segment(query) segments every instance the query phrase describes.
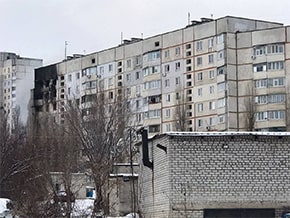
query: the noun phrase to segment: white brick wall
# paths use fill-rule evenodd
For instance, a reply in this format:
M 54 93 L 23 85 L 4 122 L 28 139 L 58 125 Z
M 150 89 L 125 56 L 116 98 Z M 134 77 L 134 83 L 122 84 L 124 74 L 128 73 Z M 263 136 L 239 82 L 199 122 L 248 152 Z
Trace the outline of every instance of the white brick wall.
M 203 217 L 203 209 L 218 208 L 275 208 L 280 211 L 290 203 L 290 150 L 290 135 L 281 136 L 273 135 L 234 135 L 180 136 L 164 135 L 149 142 L 154 144 L 152 152 L 154 166 L 153 173 L 150 169 L 142 167 L 140 175 L 144 178 L 140 188 L 144 191 L 141 193 L 142 209 L 145 217 L 185 217 L 184 211 L 187 210 L 187 217 Z M 163 150 L 155 146 L 159 143 L 167 148 L 167 153 Z M 281 212 L 277 212 L 277 217 L 281 216 Z

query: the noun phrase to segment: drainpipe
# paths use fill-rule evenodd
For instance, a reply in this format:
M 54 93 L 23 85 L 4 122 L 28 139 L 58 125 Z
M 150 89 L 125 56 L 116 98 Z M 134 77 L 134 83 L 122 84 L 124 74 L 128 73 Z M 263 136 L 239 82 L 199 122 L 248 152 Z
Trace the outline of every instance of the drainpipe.
M 149 160 L 149 156 L 148 139 L 148 130 L 147 130 L 143 128 L 139 130 L 138 129 L 137 133 L 142 135 L 142 157 L 143 165 L 151 169 L 153 169 L 153 162 Z
M 237 124 L 237 131 L 241 130 L 239 128 L 239 81 L 238 76 L 239 78 L 238 73 L 238 44 L 237 46 L 238 39 L 237 34 L 238 36 L 239 31 L 236 31 L 235 34 L 235 52 L 236 64 L 235 62 L 236 66 L 236 108 L 237 106 L 236 112 L 237 116 L 236 114 Z

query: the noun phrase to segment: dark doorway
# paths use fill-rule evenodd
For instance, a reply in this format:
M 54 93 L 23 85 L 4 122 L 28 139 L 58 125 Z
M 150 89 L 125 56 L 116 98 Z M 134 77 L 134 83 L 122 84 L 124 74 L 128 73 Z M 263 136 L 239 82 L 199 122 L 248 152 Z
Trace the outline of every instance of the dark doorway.
M 204 212 L 204 218 L 275 218 L 275 209 L 205 209 Z

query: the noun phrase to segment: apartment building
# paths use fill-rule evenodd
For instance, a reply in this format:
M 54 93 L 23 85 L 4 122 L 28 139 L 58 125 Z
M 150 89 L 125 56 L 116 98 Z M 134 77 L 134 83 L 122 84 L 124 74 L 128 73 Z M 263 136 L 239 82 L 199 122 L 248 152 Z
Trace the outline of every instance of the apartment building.
M 121 92 L 127 96 L 132 115 L 130 126 L 145 126 L 148 130 L 150 135 L 171 131 L 243 131 L 247 130 L 268 131 L 286 131 L 289 116 L 287 112 L 287 90 L 289 79 L 288 73 L 290 69 L 289 54 L 290 28 L 279 23 L 227 16 L 216 20 L 204 18 L 180 29 L 143 39 L 137 38 L 126 40 L 118 46 L 86 55 L 74 55 L 59 63 L 37 69 L 34 76 L 46 79 L 36 79 L 34 95 L 37 96 L 34 103 L 39 113 L 53 112 L 59 122 L 63 122 L 64 106 L 68 100 L 75 100 L 81 107 L 85 107 L 86 103 L 90 101 L 90 96 L 101 90 L 106 91 L 106 98 L 115 99 Z M 53 99 L 47 100 L 47 90 L 53 89 Z
M 30 58 L 22 57 L 14 53 L 4 52 L 0 52 L 0 112 L 8 115 L 8 119 L 10 127 L 13 116 L 17 110 L 19 112 L 21 121 L 26 124 L 29 112 L 29 106 L 31 94 L 31 90 L 34 86 L 34 69 L 42 66 L 42 60 Z

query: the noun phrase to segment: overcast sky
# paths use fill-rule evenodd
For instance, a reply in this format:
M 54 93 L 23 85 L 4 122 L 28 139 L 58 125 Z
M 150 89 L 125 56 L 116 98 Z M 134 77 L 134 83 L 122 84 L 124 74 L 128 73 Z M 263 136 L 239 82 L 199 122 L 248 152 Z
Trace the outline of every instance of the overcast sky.
M 132 37 L 141 37 L 142 33 L 144 38 L 177 29 L 185 27 L 188 21 L 188 13 L 190 13 L 191 20 L 197 20 L 203 17 L 211 17 L 212 13 L 214 18 L 220 18 L 228 15 L 242 17 L 272 21 L 290 25 L 290 0 L 255 0 L 0 0 L 0 51 L 7 51 L 14 52 L 22 56 L 38 58 L 43 59 L 45 65 L 61 61 L 64 57 L 64 46 L 66 40 L 68 42 L 67 51 L 68 56 L 75 53 L 86 54 L 116 46 L 121 42 L 121 31 L 123 34 L 123 39 L 129 39 Z

